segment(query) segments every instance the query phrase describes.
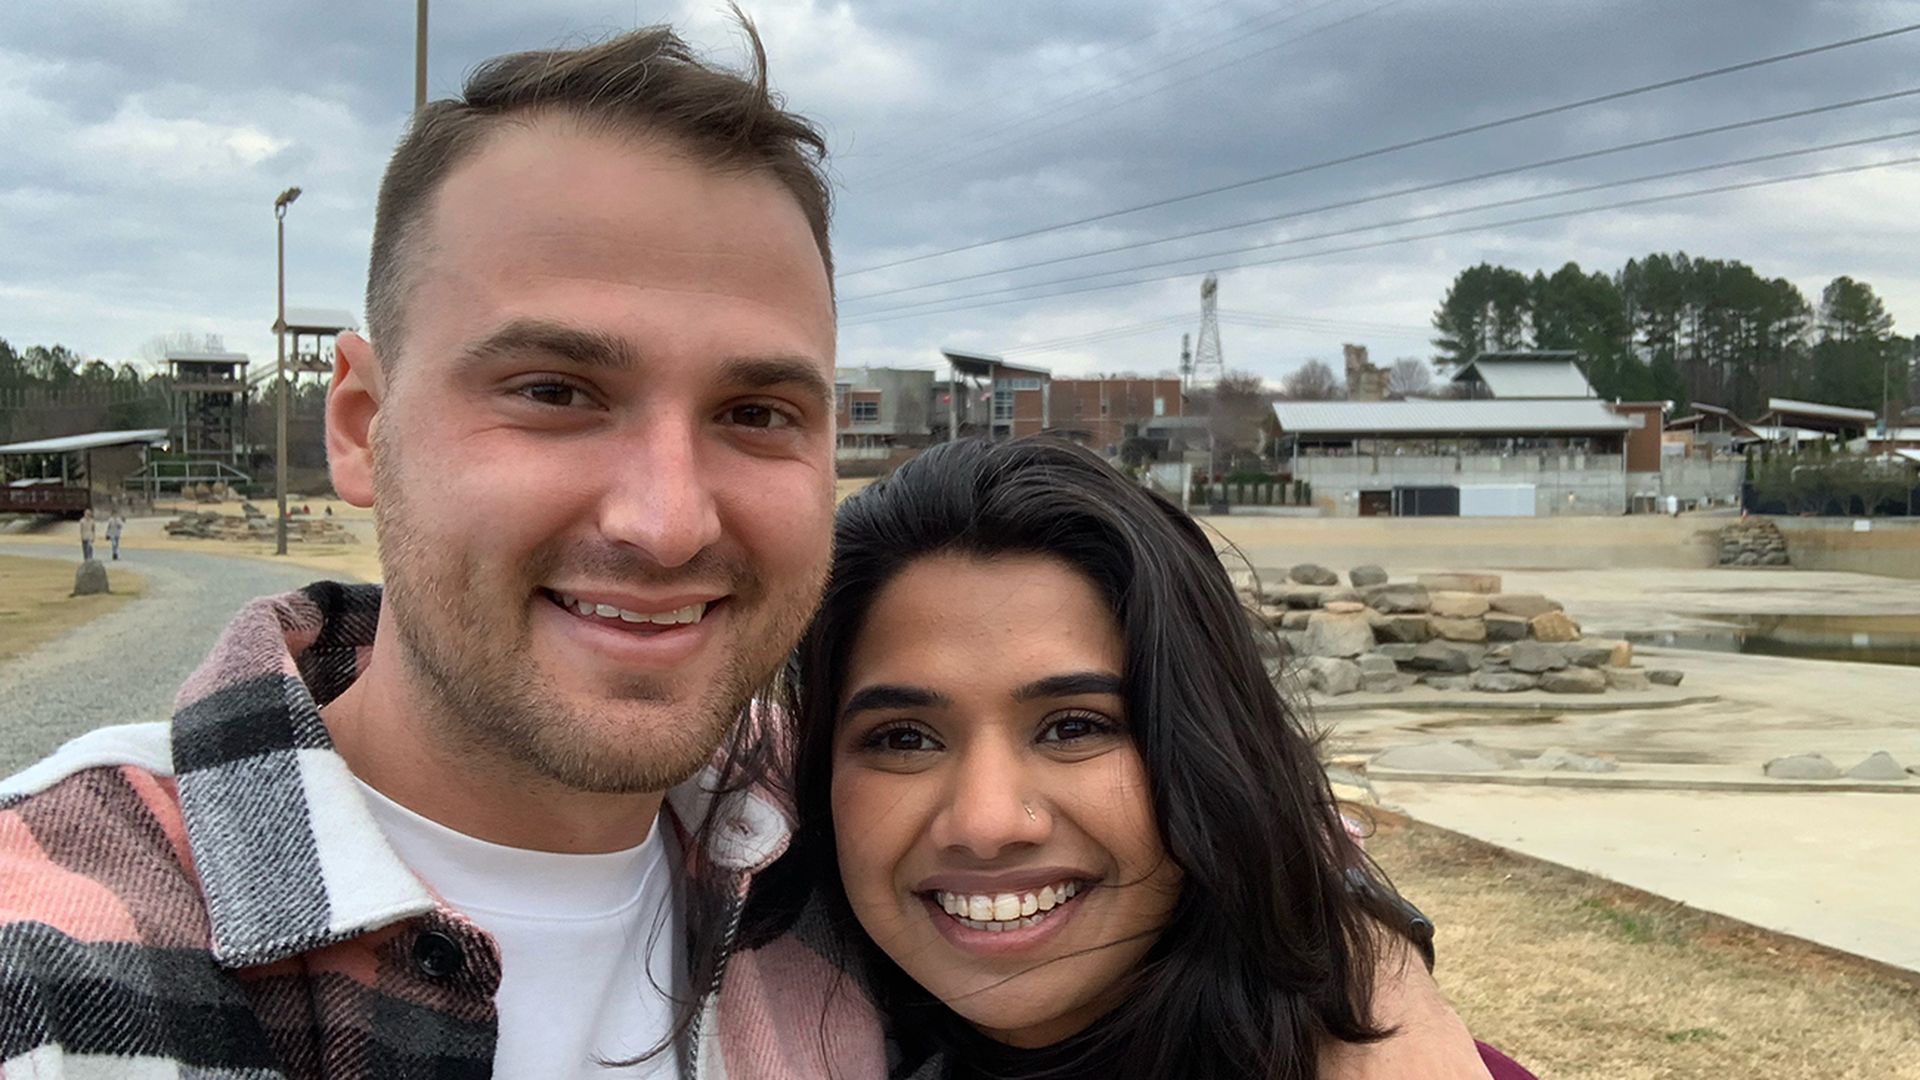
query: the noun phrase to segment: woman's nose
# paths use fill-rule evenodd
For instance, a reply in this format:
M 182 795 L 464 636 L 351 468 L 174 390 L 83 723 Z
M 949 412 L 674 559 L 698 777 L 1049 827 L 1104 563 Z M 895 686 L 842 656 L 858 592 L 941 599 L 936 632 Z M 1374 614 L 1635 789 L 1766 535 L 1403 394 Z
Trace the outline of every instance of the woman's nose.
M 935 819 L 933 839 L 941 848 L 961 852 L 983 861 L 997 859 L 1018 848 L 1039 844 L 1051 833 L 1052 816 L 1032 784 L 1032 778 L 1015 753 L 1002 749 L 984 749 L 967 752 L 956 764 L 946 803 Z

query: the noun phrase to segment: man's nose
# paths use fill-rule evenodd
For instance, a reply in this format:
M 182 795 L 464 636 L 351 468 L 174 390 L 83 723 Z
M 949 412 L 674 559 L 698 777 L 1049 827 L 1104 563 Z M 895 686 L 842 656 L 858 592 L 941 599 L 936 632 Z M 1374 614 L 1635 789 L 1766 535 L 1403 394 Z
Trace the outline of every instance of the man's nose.
M 1037 791 L 1018 751 L 1010 747 L 971 748 L 956 760 L 946 803 L 934 822 L 932 839 L 944 849 L 963 853 L 981 861 L 997 859 L 1019 848 L 1039 844 L 1049 836 L 1053 820 L 1049 806 Z
M 607 539 L 639 550 L 658 567 L 671 568 L 685 565 L 704 549 L 718 542 L 721 533 L 714 473 L 704 459 L 700 436 L 703 425 L 689 418 L 665 419 L 641 418 L 622 441 L 618 455 L 612 462 L 600 513 L 600 530 Z

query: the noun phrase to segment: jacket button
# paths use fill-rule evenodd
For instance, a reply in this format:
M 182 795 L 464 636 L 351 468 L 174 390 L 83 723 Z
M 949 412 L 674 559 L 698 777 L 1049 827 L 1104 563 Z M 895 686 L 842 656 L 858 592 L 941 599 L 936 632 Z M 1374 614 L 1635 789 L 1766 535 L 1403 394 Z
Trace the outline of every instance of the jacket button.
M 464 954 L 459 944 L 451 936 L 439 931 L 428 931 L 419 935 L 413 943 L 412 952 L 413 963 L 418 971 L 429 978 L 444 979 L 458 974 L 464 966 Z

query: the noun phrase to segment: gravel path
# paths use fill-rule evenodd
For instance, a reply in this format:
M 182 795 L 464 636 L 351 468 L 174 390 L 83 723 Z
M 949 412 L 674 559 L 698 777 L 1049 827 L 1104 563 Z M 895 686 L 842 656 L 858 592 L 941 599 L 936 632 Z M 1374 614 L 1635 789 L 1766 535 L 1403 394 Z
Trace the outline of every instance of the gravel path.
M 122 562 L 146 577 L 142 597 L 0 666 L 0 777 L 40 758 L 77 734 L 107 724 L 168 719 L 177 688 L 204 657 L 229 619 L 248 599 L 301 587 L 321 575 L 311 568 L 275 565 L 261 560 L 181 551 L 123 551 Z M 65 547 L 0 543 L 0 554 L 71 559 Z

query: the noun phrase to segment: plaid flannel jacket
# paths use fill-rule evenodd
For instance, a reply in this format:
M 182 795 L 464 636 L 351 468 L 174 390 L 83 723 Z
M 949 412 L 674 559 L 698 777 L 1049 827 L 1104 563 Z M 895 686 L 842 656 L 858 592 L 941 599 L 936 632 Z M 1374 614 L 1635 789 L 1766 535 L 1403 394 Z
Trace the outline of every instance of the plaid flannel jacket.
M 490 937 L 432 895 L 388 847 L 322 723 L 319 708 L 351 684 L 371 646 L 380 598 L 378 587 L 322 584 L 245 608 L 181 693 L 173 721 L 96 730 L 0 785 L 0 1080 L 126 1077 L 213 1080 L 425 1078 L 459 1080 L 492 1076 L 500 961 Z M 859 994 L 834 993 L 833 968 L 815 951 L 788 937 L 730 960 L 726 980 L 704 999 L 697 1037 L 682 1048 L 695 1076 L 712 1080 L 795 1080 L 816 1076 L 875 1077 L 885 1070 L 878 1020 Z M 780 809 L 750 793 L 715 801 L 694 782 L 668 795 L 668 817 L 683 834 L 707 813 L 720 814 L 709 849 L 688 854 L 737 873 L 741 899 L 755 873 L 784 850 L 790 827 Z

